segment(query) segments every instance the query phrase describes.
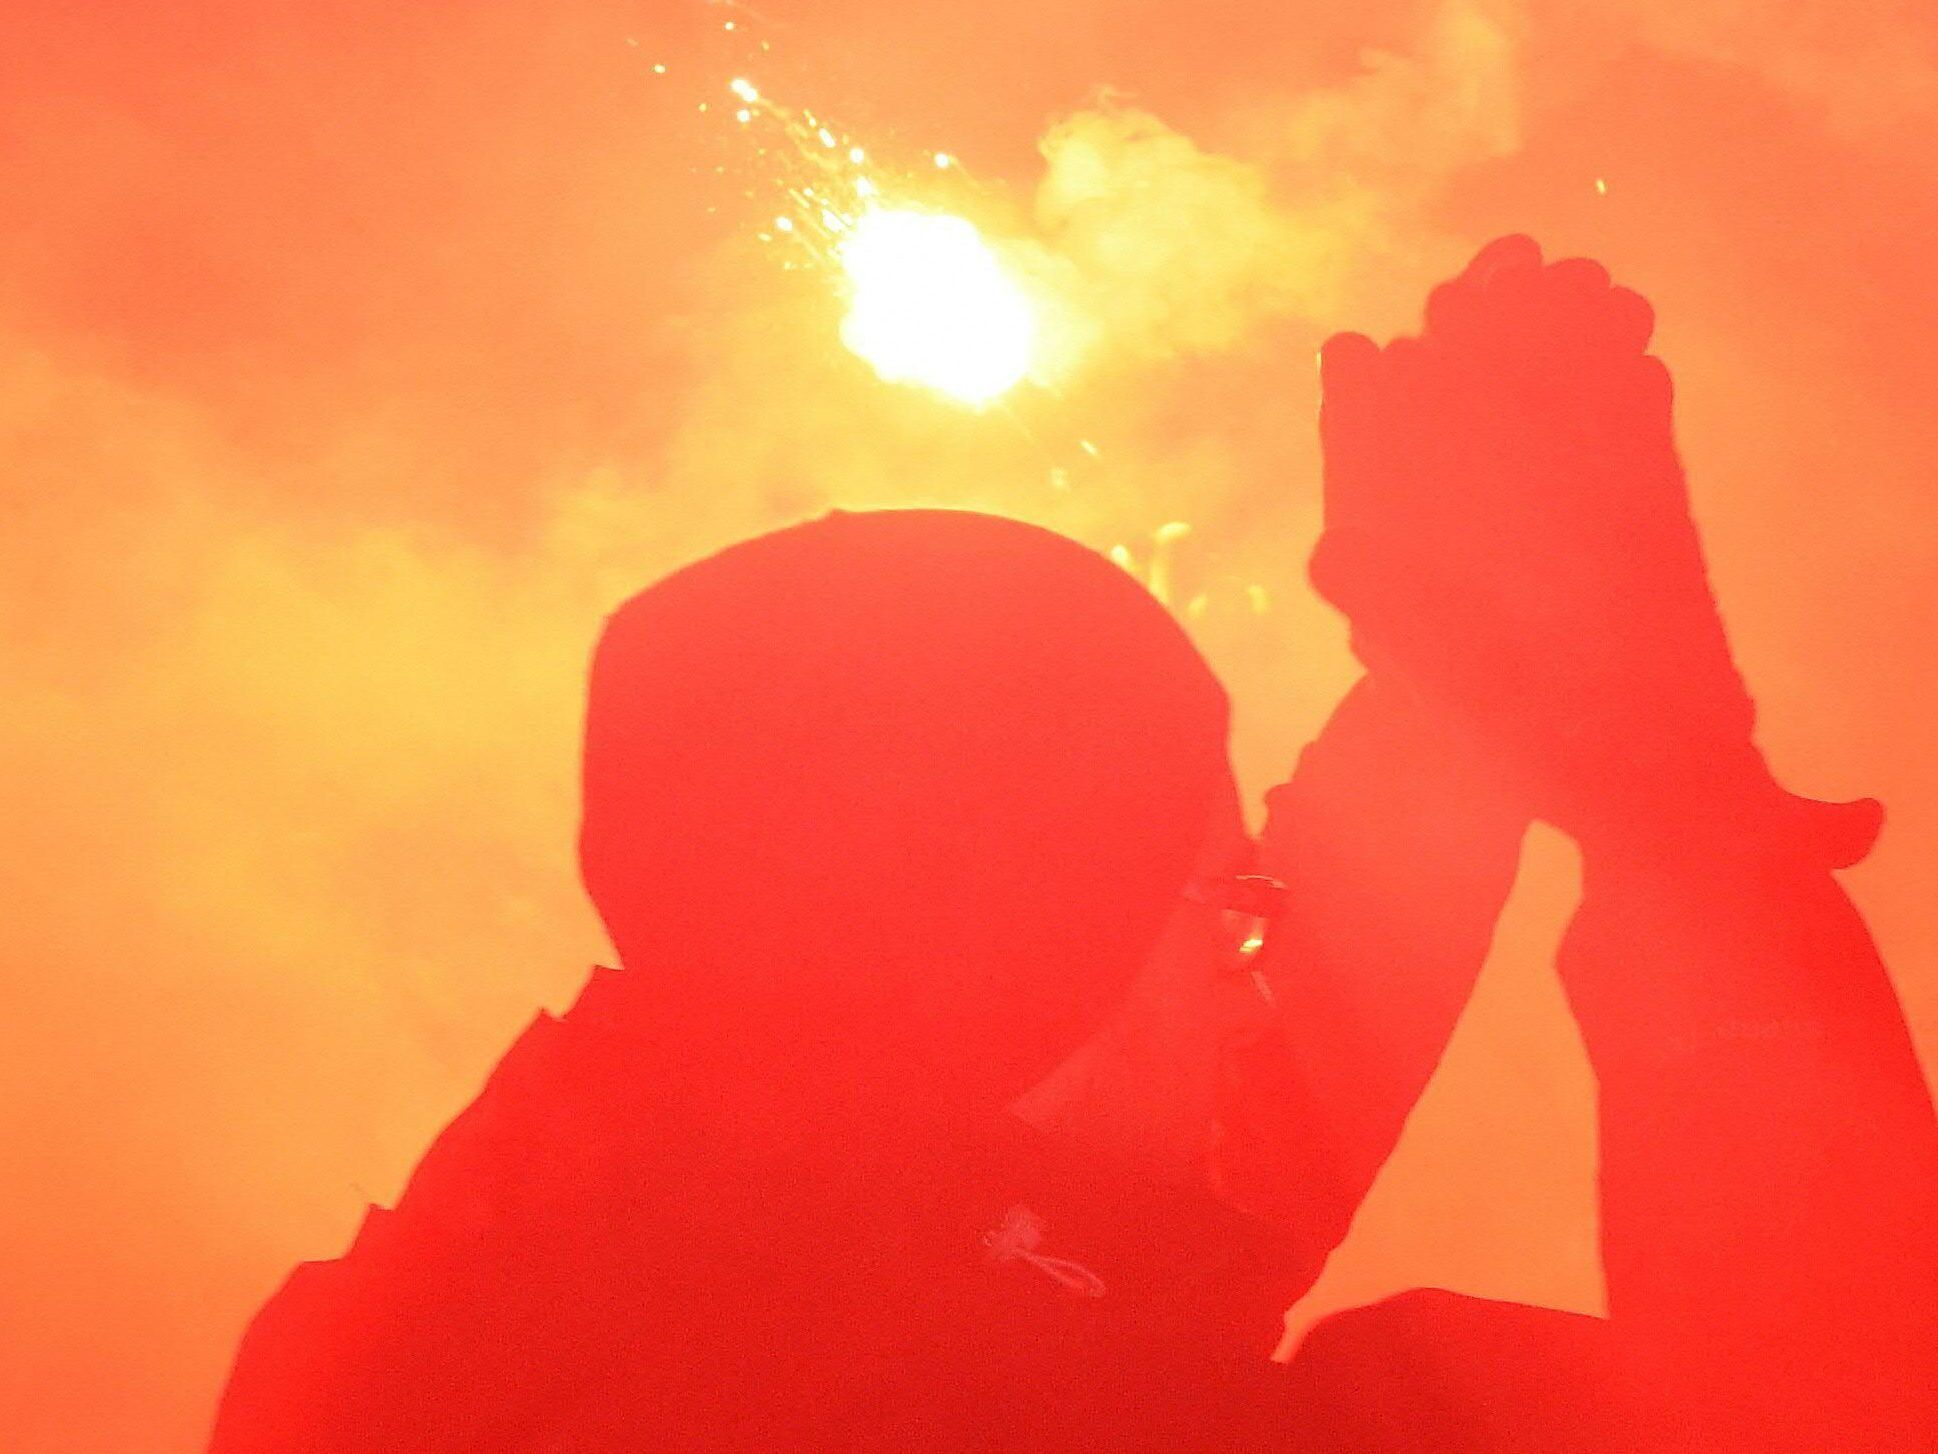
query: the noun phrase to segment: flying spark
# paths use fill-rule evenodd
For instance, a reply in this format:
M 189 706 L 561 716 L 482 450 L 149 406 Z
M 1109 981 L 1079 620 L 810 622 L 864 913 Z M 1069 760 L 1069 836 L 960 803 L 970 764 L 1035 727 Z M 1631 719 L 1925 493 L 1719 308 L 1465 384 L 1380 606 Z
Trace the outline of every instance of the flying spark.
M 972 222 L 937 205 L 938 181 L 877 161 L 866 147 L 813 110 L 771 99 L 749 75 L 729 73 L 722 86 L 733 100 L 719 104 L 753 140 L 758 165 L 748 171 L 747 199 L 770 193 L 777 210 L 753 233 L 759 242 L 785 250 L 785 270 L 836 268 L 848 303 L 841 331 L 843 342 L 888 381 L 918 385 L 969 407 L 984 408 L 1027 376 L 1036 352 L 1037 321 L 1029 299 Z M 961 194 L 969 181 L 952 153 L 925 152 L 937 170 L 953 174 L 943 188 Z

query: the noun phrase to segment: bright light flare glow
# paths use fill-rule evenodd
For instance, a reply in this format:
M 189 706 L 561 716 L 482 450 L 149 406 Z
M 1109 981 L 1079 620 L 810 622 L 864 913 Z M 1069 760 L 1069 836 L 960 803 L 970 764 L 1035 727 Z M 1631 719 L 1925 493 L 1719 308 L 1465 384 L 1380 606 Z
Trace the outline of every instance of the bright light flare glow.
M 887 380 L 922 385 L 971 406 L 985 405 L 1019 382 L 1028 371 L 1037 330 L 1029 302 L 974 225 L 960 217 L 903 210 L 877 210 L 864 213 L 838 244 L 838 255 L 850 282 L 851 302 L 842 330 L 843 341 Z

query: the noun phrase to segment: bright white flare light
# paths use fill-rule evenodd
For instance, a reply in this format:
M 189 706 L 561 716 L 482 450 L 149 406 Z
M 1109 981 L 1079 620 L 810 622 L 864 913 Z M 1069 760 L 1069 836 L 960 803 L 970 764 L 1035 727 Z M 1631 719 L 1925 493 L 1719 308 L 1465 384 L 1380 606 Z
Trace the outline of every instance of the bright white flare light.
M 1030 304 L 976 228 L 961 217 L 902 210 L 878 210 L 865 213 L 838 244 L 838 253 L 851 285 L 850 307 L 842 329 L 843 341 L 888 381 L 920 384 L 975 407 L 987 404 L 1021 380 L 1029 368 L 1036 330 Z

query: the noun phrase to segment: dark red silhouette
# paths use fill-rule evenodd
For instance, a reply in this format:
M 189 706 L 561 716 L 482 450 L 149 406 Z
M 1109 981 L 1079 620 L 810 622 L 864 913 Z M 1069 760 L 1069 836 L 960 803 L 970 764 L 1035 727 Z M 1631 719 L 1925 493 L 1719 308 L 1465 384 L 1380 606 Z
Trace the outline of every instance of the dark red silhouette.
M 334 1450 L 1008 1447 L 1191 1427 L 1265 1363 L 1287 1294 L 1310 1279 L 1275 1238 L 1197 1189 L 1149 1185 L 1070 1155 L 1009 1116 L 1004 1107 L 1078 1045 L 1120 998 L 1191 874 L 1214 805 L 1230 799 L 1224 694 L 1169 615 L 1118 568 L 1068 540 L 1015 522 L 949 511 L 840 515 L 737 546 L 646 591 L 611 619 L 594 662 L 586 740 L 583 872 L 626 967 L 599 971 L 563 1020 L 540 1017 L 426 1158 L 395 1211 L 374 1211 L 345 1259 L 302 1267 L 250 1329 L 218 1422 L 216 1450 Z
M 1294 1365 L 1295 1423 L 1323 1445 L 1386 1450 L 1925 1450 L 1938 1438 L 1938 1125 L 1893 989 L 1859 918 L 1830 874 L 1866 853 L 1881 818 L 1875 803 L 1815 804 L 1780 791 L 1752 740 L 1753 708 L 1733 665 L 1710 592 L 1671 435 L 1669 375 L 1645 350 L 1654 320 L 1647 304 L 1583 259 L 1543 266 L 1533 242 L 1504 238 L 1430 299 L 1425 335 L 1380 349 L 1354 335 L 1333 340 L 1324 354 L 1327 533 L 1314 562 L 1315 583 L 1348 614 L 1374 689 L 1394 691 L 1472 746 L 1517 803 L 1575 835 L 1584 853 L 1585 894 L 1559 965 L 1599 1083 L 1603 1260 L 1608 1281 L 1608 1322 L 1419 1292 L 1318 1328 Z M 1284 938 L 1286 988 L 1360 971 L 1322 923 Z M 1304 1084 L 1327 1000 L 1308 998 L 1288 1064 L 1302 1119 L 1322 1117 L 1335 1089 Z M 1307 1156 L 1262 1163 L 1289 1194 L 1308 1173 Z
M 1273 799 L 1260 865 L 1291 886 L 1261 958 L 1278 1010 L 1231 1055 L 1213 1197 L 1025 1126 L 1005 1108 L 1081 1043 L 1124 994 L 1232 806 L 1223 693 L 1173 622 L 1120 571 L 1071 543 L 1019 524 L 948 511 L 842 515 L 740 545 L 643 593 L 612 619 L 594 665 L 587 740 L 583 872 L 620 952 L 561 1020 L 541 1016 L 423 1162 L 395 1211 L 374 1210 L 343 1260 L 302 1266 L 249 1330 L 216 1426 L 215 1451 L 607 1451 L 653 1449 L 1917 1449 L 1931 1431 L 1938 1133 L 1889 981 L 1829 870 L 1863 854 L 1877 814 L 1793 800 L 1765 770 L 1707 585 L 1670 436 L 1667 376 L 1647 355 L 1648 307 L 1586 262 L 1542 267 L 1531 242 L 1506 239 L 1434 296 L 1421 340 L 1336 339 L 1325 355 L 1328 526 L 1314 580 L 1349 615 L 1368 674 Z M 1561 967 L 1601 1083 L 1607 1322 L 1424 1292 L 1322 1323 L 1287 1370 L 1266 1362 L 1282 1309 L 1308 1288 L 1392 1146 L 1472 987 L 1532 816 L 1581 840 L 1589 889 Z

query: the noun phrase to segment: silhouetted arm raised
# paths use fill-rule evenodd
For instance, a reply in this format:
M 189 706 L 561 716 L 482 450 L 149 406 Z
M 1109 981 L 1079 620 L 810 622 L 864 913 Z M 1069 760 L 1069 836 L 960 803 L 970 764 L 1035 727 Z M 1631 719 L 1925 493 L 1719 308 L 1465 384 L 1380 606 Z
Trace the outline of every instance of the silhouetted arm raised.
M 1938 1126 L 1892 984 L 1858 914 L 1832 875 L 1867 852 L 1882 816 L 1875 803 L 1819 804 L 1784 792 L 1753 742 L 1755 715 L 1711 592 L 1673 432 L 1670 374 L 1646 349 L 1654 318 L 1647 304 L 1586 259 L 1545 265 L 1527 238 L 1497 242 L 1430 300 L 1424 334 L 1385 347 L 1347 335 L 1327 348 L 1328 471 L 1350 481 L 1314 567 L 1315 582 L 1350 615 L 1363 656 L 1406 678 L 1487 746 L 1520 801 L 1582 844 L 1586 893 L 1560 966 L 1599 1084 L 1604 1245 L 1613 1331 L 1642 1384 L 1694 1420 L 1683 1448 L 1918 1448 L 1932 1426 L 1930 1371 L 1938 1362 Z M 1383 523 L 1397 515 L 1411 526 L 1397 541 Z
M 1503 795 L 1495 776 L 1405 684 L 1373 676 L 1355 686 L 1285 784 L 1271 792 L 1260 867 L 1288 885 L 1287 901 L 1256 961 L 1271 990 L 1276 1012 L 1263 1033 L 1233 1051 L 1218 1169 L 1227 1196 L 1311 1241 L 1320 1257 L 1337 1245 L 1430 1077 L 1473 988 L 1515 874 L 1527 817 Z

